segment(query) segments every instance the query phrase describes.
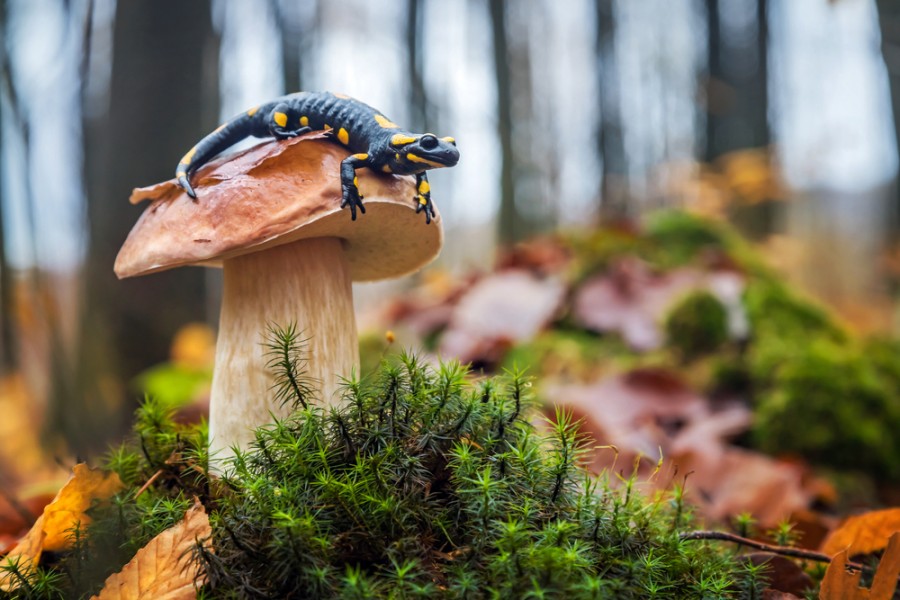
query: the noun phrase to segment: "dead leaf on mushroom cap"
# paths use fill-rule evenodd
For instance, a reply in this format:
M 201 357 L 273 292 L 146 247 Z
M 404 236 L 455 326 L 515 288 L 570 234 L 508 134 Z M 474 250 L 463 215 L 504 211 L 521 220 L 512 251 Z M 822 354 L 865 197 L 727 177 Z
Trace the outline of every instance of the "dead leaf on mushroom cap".
M 71 538 L 73 527 L 87 525 L 91 521 L 86 512 L 96 500 L 105 500 L 124 488 L 118 474 L 90 469 L 84 462 L 73 467 L 73 474 L 51 502 L 44 508 L 43 512 L 26 535 L 22 538 L 3 560 L 7 564 L 11 562 L 19 564 L 23 568 L 33 567 L 38 564 L 43 551 L 57 551 L 67 549 L 71 544 Z M 0 578 L 0 590 L 9 591 L 17 589 L 19 581 L 4 573 Z
M 859 515 L 849 517 L 841 526 L 830 534 L 822 544 L 821 552 L 830 556 L 847 549 L 848 556 L 873 553 L 884 549 L 892 535 L 900 531 L 900 508 L 893 508 L 884 510 L 872 511 Z
M 190 600 L 196 598 L 197 587 L 205 583 L 201 564 L 192 558 L 192 550 L 198 542 L 207 548 L 211 548 L 211 529 L 205 508 L 197 501 L 186 513 L 182 521 L 156 536 L 129 561 L 121 571 L 108 577 L 103 588 L 92 600 Z

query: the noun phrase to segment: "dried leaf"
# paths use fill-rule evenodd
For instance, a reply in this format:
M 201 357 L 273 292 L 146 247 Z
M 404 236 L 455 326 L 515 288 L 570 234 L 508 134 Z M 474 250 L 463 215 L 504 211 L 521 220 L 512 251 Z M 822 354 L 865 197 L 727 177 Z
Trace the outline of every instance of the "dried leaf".
M 122 570 L 108 578 L 99 594 L 93 598 L 99 600 L 188 600 L 196 598 L 196 585 L 204 583 L 200 564 L 192 560 L 191 550 L 199 540 L 208 549 L 211 545 L 211 529 L 207 515 L 202 505 L 198 501 L 186 514 L 181 522 L 158 535 L 136 554 Z
M 743 277 L 731 271 L 715 271 L 707 272 L 692 268 L 682 268 L 663 273 L 654 273 L 647 264 L 634 257 L 622 259 L 612 264 L 608 272 L 590 278 L 575 293 L 572 314 L 577 323 L 590 330 L 601 332 L 617 332 L 634 350 L 647 351 L 660 347 L 664 341 L 660 326 L 666 314 L 675 302 L 689 292 L 706 289 L 718 298 L 727 309 L 730 335 L 740 338 L 746 334 L 747 325 L 740 299 L 744 285 Z
M 25 568 L 36 566 L 43 550 L 56 551 L 66 549 L 71 543 L 71 530 L 77 525 L 86 525 L 91 519 L 84 513 L 96 499 L 107 499 L 124 487 L 117 474 L 90 469 L 83 462 L 74 467 L 72 476 L 60 490 L 52 501 L 44 508 L 43 513 L 35 522 L 29 531 L 10 552 L 4 560 L 4 565 L 11 561 Z M 18 583 L 7 574 L 0 574 L 0 590 L 9 591 L 16 589 Z
M 456 357 L 464 363 L 484 359 L 484 350 L 507 344 L 530 340 L 550 322 L 556 314 L 565 295 L 565 285 L 556 277 L 539 278 L 526 271 L 516 269 L 493 274 L 484 278 L 472 287 L 456 306 L 449 326 L 442 337 L 440 350 L 443 355 Z
M 848 518 L 841 526 L 827 537 L 821 547 L 821 552 L 832 556 L 843 550 L 847 550 L 849 556 L 872 553 L 884 549 L 890 537 L 896 532 L 900 531 L 900 508 L 894 508 L 869 512 Z
M 900 532 L 891 536 L 874 577 L 871 589 L 860 588 L 859 583 L 861 575 L 860 571 L 850 572 L 846 571 L 846 564 L 848 560 L 848 550 L 842 550 L 835 555 L 827 569 L 821 585 L 819 600 L 890 600 L 893 596 L 897 583 L 897 579 L 900 574 Z

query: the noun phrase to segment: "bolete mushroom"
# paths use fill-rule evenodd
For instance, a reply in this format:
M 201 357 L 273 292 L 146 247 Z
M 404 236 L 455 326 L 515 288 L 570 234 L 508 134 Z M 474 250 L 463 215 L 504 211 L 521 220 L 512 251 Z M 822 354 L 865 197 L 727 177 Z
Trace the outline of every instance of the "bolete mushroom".
M 289 410 L 273 403 L 272 374 L 266 369 L 264 335 L 268 326 L 295 324 L 307 340 L 308 375 L 318 383 L 323 402 L 335 402 L 340 378 L 349 376 L 359 363 L 357 336 L 350 281 L 369 281 L 400 276 L 421 268 L 439 253 L 443 236 L 439 217 L 429 225 L 416 211 L 415 179 L 360 170 L 358 183 L 365 199 L 366 213 L 355 221 L 341 207 L 340 164 L 349 152 L 318 131 L 289 140 L 263 143 L 205 166 L 193 179 L 202 192 L 195 202 L 172 181 L 134 190 L 131 203 L 153 199 L 130 233 L 116 259 L 115 272 L 121 279 L 188 265 L 224 267 L 224 285 L 210 405 L 210 451 L 217 460 L 231 455 L 231 446 L 245 448 L 252 439 L 252 430 Z

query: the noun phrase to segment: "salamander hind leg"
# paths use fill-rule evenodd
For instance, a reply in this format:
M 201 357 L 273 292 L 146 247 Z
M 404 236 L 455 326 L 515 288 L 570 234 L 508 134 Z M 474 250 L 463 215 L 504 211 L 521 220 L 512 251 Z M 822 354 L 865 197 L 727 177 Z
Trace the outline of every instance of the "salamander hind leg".
M 355 154 L 341 161 L 341 177 L 342 197 L 341 208 L 345 208 L 349 206 L 351 214 L 351 220 L 356 220 L 357 207 L 361 213 L 365 214 L 365 208 L 362 202 L 363 197 L 360 193 L 358 185 L 358 181 L 355 173 L 356 169 L 367 166 L 368 154 Z
M 436 216 L 433 203 L 431 199 L 430 186 L 425 172 L 421 172 L 416 175 L 416 186 L 417 190 L 416 199 L 417 203 L 416 212 L 425 212 L 426 224 L 430 224 L 431 220 Z
M 268 126 L 270 135 L 280 140 L 295 137 L 311 131 L 310 127 L 301 125 L 295 111 L 291 110 L 290 106 L 285 103 L 280 103 L 271 110 L 268 119 Z

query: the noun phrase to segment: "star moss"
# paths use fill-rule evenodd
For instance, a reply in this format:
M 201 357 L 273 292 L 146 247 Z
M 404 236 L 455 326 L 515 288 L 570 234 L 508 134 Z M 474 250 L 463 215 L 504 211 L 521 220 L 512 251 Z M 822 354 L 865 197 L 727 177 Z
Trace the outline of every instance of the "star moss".
M 111 452 L 108 463 L 129 486 L 109 506 L 95 509 L 93 521 L 68 555 L 42 567 L 63 575 L 54 580 L 60 594 L 33 594 L 21 597 L 87 597 L 152 537 L 177 521 L 196 496 L 207 507 L 213 531 L 212 551 L 194 551 L 207 577 L 200 598 L 727 598 L 758 597 L 763 584 L 758 571 L 703 543 L 678 538 L 691 519 L 677 492 L 648 501 L 636 494 L 635 479 L 618 476 L 619 485 L 609 486 L 609 476 L 592 477 L 578 464 L 588 448 L 571 416 L 561 413 L 539 426 L 526 378 L 518 372 L 481 380 L 456 362 L 432 367 L 407 354 L 385 362 L 372 378 L 346 381 L 341 404 L 328 410 L 312 403 L 310 382 L 304 382 L 296 334 L 291 329 L 272 332 L 271 342 L 280 398 L 296 408 L 291 417 L 258 430 L 250 448 L 236 453 L 221 478 L 208 477 L 204 428 L 177 426 L 168 411 L 151 400 L 139 410 L 134 443 Z

